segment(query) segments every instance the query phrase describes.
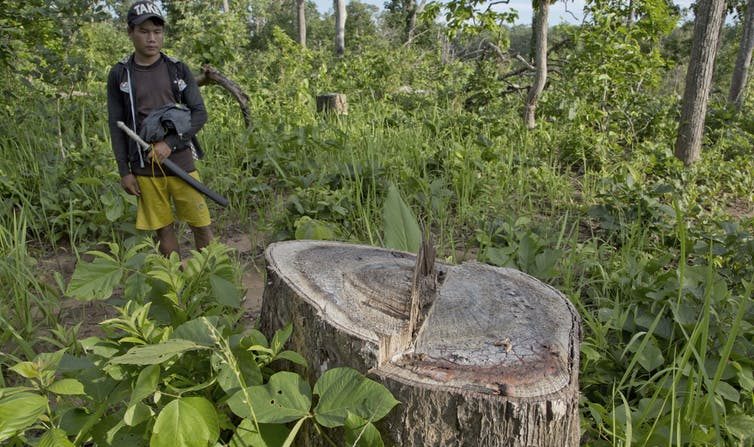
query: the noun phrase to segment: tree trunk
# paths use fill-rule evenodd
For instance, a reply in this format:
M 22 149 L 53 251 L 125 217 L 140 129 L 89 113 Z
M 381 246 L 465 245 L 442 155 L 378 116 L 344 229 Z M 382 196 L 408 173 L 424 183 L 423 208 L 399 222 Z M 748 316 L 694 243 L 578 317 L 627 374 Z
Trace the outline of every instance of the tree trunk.
M 345 35 L 346 9 L 345 0 L 334 0 L 336 33 L 335 38 L 335 53 L 339 56 L 343 56 L 345 51 Z
M 538 8 L 536 8 L 535 26 L 532 31 L 536 36 L 535 56 L 534 60 L 536 69 L 534 82 L 529 91 L 525 107 L 524 118 L 525 125 L 530 129 L 536 127 L 535 114 L 537 103 L 547 81 L 547 44 L 548 28 L 549 0 L 536 0 L 534 4 L 538 3 Z
M 223 11 L 224 13 L 228 13 L 229 11 L 229 1 L 227 0 L 223 0 Z
M 416 255 L 379 248 L 318 241 L 293 241 L 269 245 L 266 254 L 268 275 L 259 327 L 268 334 L 291 321 L 294 327 L 288 347 L 302 354 L 310 364 L 306 373 L 312 381 L 330 367 L 349 366 L 385 384 L 402 403 L 377 425 L 388 446 L 503 446 L 518 447 L 577 446 L 579 437 L 578 382 L 580 322 L 577 313 L 564 295 L 522 272 L 475 263 L 452 266 L 424 261 L 415 266 Z M 323 445 L 321 438 L 303 436 L 297 444 L 306 446 Z M 422 314 L 415 320 L 410 317 L 413 308 Z M 416 335 L 411 329 L 411 321 L 417 321 Z
M 734 105 L 735 109 L 740 111 L 744 100 L 744 94 L 747 82 L 749 69 L 754 48 L 754 0 L 749 0 L 747 3 L 743 27 L 743 33 L 740 44 L 731 83 L 729 94 L 729 102 Z
M 406 44 L 410 45 L 413 41 L 415 33 L 416 25 L 416 21 L 418 10 L 417 4 L 416 0 L 409 0 L 406 2 L 407 8 L 406 29 L 407 33 L 407 37 Z
M 629 29 L 633 26 L 635 19 L 635 7 L 634 2 L 633 0 L 629 0 L 627 10 L 626 21 L 626 25 Z
M 699 0 L 696 10 L 697 14 L 695 19 L 690 61 L 688 67 L 679 127 L 675 148 L 675 155 L 688 166 L 700 158 L 703 132 L 708 99 L 711 87 L 715 56 L 718 45 L 720 27 L 723 16 L 724 0 Z
M 306 48 L 306 19 L 305 14 L 306 0 L 296 0 L 297 9 L 297 13 L 298 43 L 304 48 Z

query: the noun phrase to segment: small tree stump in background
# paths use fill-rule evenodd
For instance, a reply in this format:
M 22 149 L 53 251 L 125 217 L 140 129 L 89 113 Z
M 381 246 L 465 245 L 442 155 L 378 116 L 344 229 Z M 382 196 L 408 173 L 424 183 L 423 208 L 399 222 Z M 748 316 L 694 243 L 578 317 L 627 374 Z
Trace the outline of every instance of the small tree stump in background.
M 325 93 L 317 96 L 316 100 L 318 113 L 323 113 L 332 112 L 338 115 L 348 115 L 348 104 L 346 95 L 339 93 Z
M 332 367 L 349 366 L 371 376 L 388 387 L 401 404 L 377 424 L 388 446 L 548 447 L 577 446 L 579 437 L 578 382 L 580 324 L 578 314 L 565 296 L 554 289 L 521 272 L 472 262 L 457 266 L 435 263 L 433 268 L 424 259 L 415 269 L 415 255 L 372 247 L 320 241 L 293 241 L 271 244 L 266 251 L 268 279 L 264 292 L 260 326 L 267 335 L 291 321 L 294 327 L 288 346 L 308 359 L 310 381 Z M 437 278 L 435 291 L 424 293 L 416 332 L 410 330 L 414 297 L 422 274 L 432 273 Z M 320 436 L 300 437 L 297 446 L 323 446 Z

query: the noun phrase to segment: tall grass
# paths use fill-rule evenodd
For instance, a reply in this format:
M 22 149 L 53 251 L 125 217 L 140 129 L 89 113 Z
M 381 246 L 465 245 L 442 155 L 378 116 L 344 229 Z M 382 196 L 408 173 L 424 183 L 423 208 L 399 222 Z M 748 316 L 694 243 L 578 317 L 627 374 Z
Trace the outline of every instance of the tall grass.
M 27 250 L 27 212 L 22 208 L 11 216 L 5 216 L 0 227 L 0 257 L 4 260 L 0 264 L 0 289 L 6 293 L 0 303 L 0 344 L 3 348 L 4 355 L 13 358 L 20 355 L 29 360 L 35 356 L 34 345 L 38 329 L 54 322 L 55 316 L 51 309 L 58 300 L 50 287 L 39 279 L 39 273 L 36 269 L 35 262 Z

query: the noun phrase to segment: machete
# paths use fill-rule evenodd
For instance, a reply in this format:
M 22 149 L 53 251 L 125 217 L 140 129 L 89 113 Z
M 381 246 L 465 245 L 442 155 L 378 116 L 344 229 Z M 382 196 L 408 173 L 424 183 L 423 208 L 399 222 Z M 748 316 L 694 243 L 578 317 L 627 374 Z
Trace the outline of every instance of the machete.
M 188 173 L 179 167 L 173 162 L 167 158 L 162 161 L 162 164 L 187 183 L 192 187 L 217 203 L 223 207 L 228 206 L 228 200 L 189 175 Z M 121 129 L 143 149 L 147 153 L 152 150 L 152 146 L 146 142 L 123 122 L 118 120 L 117 126 Z

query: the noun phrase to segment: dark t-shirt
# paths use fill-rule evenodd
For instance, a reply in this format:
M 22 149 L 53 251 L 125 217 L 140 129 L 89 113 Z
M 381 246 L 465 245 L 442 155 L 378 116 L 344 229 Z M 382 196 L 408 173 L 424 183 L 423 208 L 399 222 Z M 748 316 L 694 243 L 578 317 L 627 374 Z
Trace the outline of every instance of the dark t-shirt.
M 161 57 L 157 62 L 149 66 L 142 66 L 135 63 L 135 69 L 133 74 L 134 98 L 137 108 L 136 113 L 137 129 L 139 129 L 143 120 L 152 110 L 167 104 L 176 102 L 171 85 L 167 65 Z M 191 172 L 195 170 L 193 151 L 188 148 L 179 148 L 170 155 L 169 159 L 186 172 Z M 154 176 L 163 176 L 163 170 L 167 175 L 171 174 L 165 167 L 155 164 L 154 166 L 145 158 L 145 168 L 133 166 L 133 173 L 137 175 Z

